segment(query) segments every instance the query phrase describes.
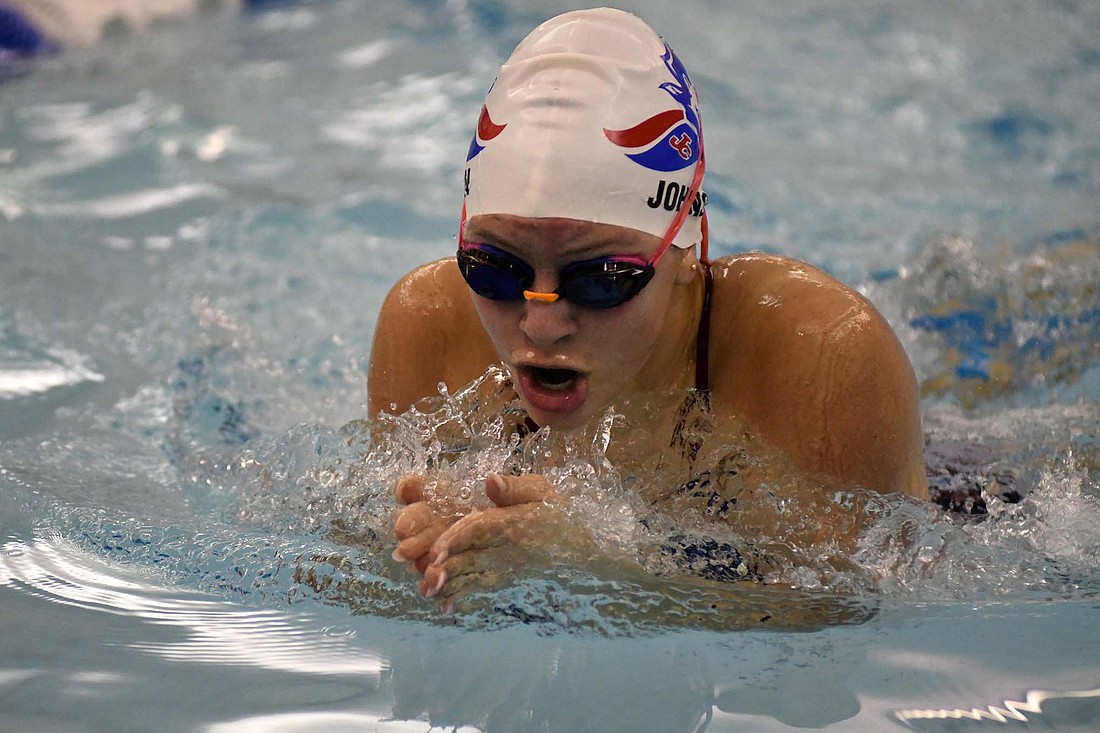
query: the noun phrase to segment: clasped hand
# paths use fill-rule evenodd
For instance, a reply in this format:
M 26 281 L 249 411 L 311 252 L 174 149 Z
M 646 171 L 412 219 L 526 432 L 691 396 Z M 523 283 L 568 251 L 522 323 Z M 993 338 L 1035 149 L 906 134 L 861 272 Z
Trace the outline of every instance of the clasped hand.
M 552 485 L 541 475 L 502 476 L 493 474 L 485 478 L 484 491 L 492 507 L 459 513 L 445 491 L 428 492 L 425 477 L 419 473 L 401 477 L 395 488 L 396 500 L 403 505 L 395 521 L 394 534 L 399 543 L 391 555 L 395 561 L 407 563 L 410 570 L 423 575 L 419 590 L 427 597 L 451 596 L 472 584 L 485 585 L 499 579 L 534 550 L 545 551 L 564 542 L 584 546 L 590 542 L 587 534 L 569 523 L 558 507 L 559 498 Z

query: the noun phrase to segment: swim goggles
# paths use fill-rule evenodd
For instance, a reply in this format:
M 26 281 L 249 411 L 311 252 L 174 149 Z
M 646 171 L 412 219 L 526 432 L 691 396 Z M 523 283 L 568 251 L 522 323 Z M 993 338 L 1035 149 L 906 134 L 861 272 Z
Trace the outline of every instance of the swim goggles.
M 637 295 L 650 281 L 655 273 L 655 265 L 660 256 L 648 260 L 633 256 L 609 256 L 570 263 L 561 270 L 558 277 L 559 287 L 552 294 L 529 290 L 535 279 L 535 270 L 522 259 L 491 245 L 478 243 L 465 243 L 457 254 L 459 268 L 468 285 L 477 295 L 492 300 L 506 301 L 522 299 L 554 302 L 560 297 L 580 306 L 595 309 L 607 309 L 623 304 Z
M 621 255 L 607 256 L 570 263 L 561 270 L 558 277 L 559 286 L 555 291 L 547 293 L 530 290 L 535 278 L 535 271 L 528 263 L 516 256 L 489 244 L 466 242 L 463 237 L 466 215 L 464 205 L 459 234 L 459 247 L 456 257 L 461 274 L 474 293 L 489 300 L 508 301 L 521 299 L 550 302 L 563 298 L 576 305 L 592 309 L 608 309 L 624 304 L 639 294 L 654 276 L 656 265 L 672 243 L 694 205 L 704 172 L 704 161 L 700 155 L 686 200 L 664 234 L 658 247 L 648 259 L 637 256 Z M 707 223 L 705 209 L 702 214 L 702 231 L 701 260 L 707 261 Z

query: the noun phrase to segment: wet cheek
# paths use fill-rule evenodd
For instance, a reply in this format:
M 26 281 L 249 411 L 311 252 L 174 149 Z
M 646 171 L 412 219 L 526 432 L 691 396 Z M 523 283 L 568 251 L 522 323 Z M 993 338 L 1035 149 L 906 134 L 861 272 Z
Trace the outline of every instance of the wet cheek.
M 515 311 L 515 304 L 502 304 L 482 299 L 478 299 L 474 304 L 483 328 L 499 351 L 504 347 L 518 334 L 519 326 L 519 316 Z
M 641 368 L 646 358 L 652 350 L 656 327 L 645 308 L 629 308 L 616 314 L 611 311 L 606 311 L 606 317 L 598 318 L 591 323 L 589 332 L 598 343 L 599 352 L 604 355 L 606 366 L 612 366 L 623 377 L 630 377 Z

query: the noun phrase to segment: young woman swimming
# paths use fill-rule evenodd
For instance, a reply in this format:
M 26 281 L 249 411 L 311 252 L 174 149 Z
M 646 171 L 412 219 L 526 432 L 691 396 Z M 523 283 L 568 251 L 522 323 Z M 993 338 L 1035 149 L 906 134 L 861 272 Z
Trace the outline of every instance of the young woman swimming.
M 694 389 L 708 396 L 715 417 L 744 427 L 818 486 L 837 485 L 923 497 L 926 491 L 916 382 L 909 360 L 884 318 L 860 295 L 809 264 L 779 256 L 752 253 L 708 261 L 703 135 L 695 89 L 671 48 L 641 20 L 625 12 L 605 8 L 567 13 L 536 27 L 504 64 L 485 101 L 467 157 L 457 256 L 421 266 L 401 279 L 389 293 L 378 320 L 368 377 L 371 412 L 401 413 L 445 383 L 453 389 L 469 383 L 495 364 L 503 364 L 532 426 L 568 430 L 589 425 L 610 407 L 639 395 Z M 563 529 L 546 518 L 555 491 L 540 475 L 488 476 L 484 490 L 494 506 L 455 518 L 427 499 L 422 475 L 402 479 L 395 492 L 405 507 L 397 518 L 395 558 L 424 574 L 421 590 L 433 596 L 455 577 L 484 570 L 484 550 L 504 545 L 560 541 Z
M 143 0 L 139 3 L 132 0 L 0 0 L 0 68 L 7 63 L 57 52 L 64 48 L 92 44 L 100 40 L 109 29 L 118 27 L 139 33 L 158 20 L 180 18 L 201 10 L 209 11 L 222 8 L 233 13 L 246 6 L 257 6 L 268 0 Z

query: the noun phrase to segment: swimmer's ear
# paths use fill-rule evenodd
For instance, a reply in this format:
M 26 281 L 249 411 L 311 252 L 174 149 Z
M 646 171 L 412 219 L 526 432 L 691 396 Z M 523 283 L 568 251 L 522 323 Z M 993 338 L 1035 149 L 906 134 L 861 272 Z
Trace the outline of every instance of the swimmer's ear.
M 699 268 L 698 260 L 695 251 L 694 247 L 684 251 L 682 256 L 678 265 L 676 282 L 680 285 L 685 285 L 694 281 Z

